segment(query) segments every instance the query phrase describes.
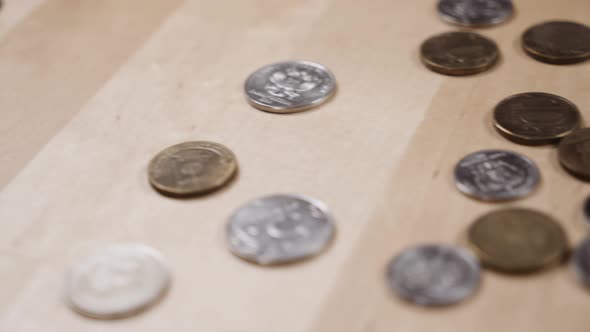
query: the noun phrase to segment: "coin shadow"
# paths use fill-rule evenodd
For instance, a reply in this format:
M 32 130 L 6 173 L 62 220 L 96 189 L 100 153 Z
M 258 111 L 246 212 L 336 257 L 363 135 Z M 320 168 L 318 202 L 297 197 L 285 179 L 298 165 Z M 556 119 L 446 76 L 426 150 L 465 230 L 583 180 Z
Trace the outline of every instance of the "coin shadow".
M 166 198 L 177 200 L 189 200 L 203 198 L 206 196 L 209 197 L 222 194 L 230 190 L 233 185 L 238 181 L 240 174 L 240 170 L 238 166 L 234 173 L 221 187 L 199 192 L 200 193 L 188 194 L 176 194 L 163 191 L 150 184 L 148 178 L 148 185 L 155 191 L 162 196 Z

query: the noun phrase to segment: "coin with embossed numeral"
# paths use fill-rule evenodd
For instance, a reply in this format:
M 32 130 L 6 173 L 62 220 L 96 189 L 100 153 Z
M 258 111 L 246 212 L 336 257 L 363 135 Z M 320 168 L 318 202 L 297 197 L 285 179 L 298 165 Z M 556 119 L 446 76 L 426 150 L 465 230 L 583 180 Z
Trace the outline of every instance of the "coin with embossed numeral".
M 482 72 L 490 68 L 497 62 L 500 52 L 495 42 L 483 36 L 471 32 L 457 31 L 440 34 L 427 39 L 421 46 L 421 58 L 426 67 L 436 72 L 448 75 L 469 75 Z
M 317 254 L 327 247 L 333 237 L 335 230 L 334 221 L 327 207 L 321 202 L 314 199 L 299 195 L 287 194 L 279 194 L 263 197 L 255 200 L 238 209 L 230 218 L 227 228 L 227 238 L 230 250 L 239 257 L 263 265 L 283 264 L 300 260 Z
M 468 251 L 461 248 L 445 245 L 426 245 L 407 249 L 393 259 L 388 267 L 387 274 L 388 282 L 393 291 L 402 298 L 413 303 L 426 306 L 437 306 L 454 304 L 461 301 L 470 296 L 476 291 L 480 283 L 480 266 L 476 258 Z
M 586 180 L 590 179 L 590 128 L 583 128 L 574 131 L 574 132 L 562 139 L 558 147 L 558 154 L 561 165 L 567 170 L 576 175 Z
M 149 165 L 149 180 L 153 187 L 163 194 L 178 196 L 194 195 L 208 192 L 220 188 L 228 182 L 237 171 L 237 164 L 235 156 L 228 148 L 218 143 L 203 141 L 180 143 L 165 149 L 153 158 Z
M 511 0 L 440 0 L 438 4 L 438 10 L 440 15 L 444 20 L 457 25 L 472 27 L 488 26 L 502 23 L 512 16 L 514 10 L 513 5 Z
M 540 173 L 538 168 L 533 161 L 522 155 L 513 152 L 501 150 L 483 150 L 468 155 L 461 160 L 455 167 L 455 183 L 458 189 L 465 194 L 474 198 L 486 201 L 501 201 L 521 198 L 530 194 L 536 189 L 540 182 Z
M 535 145 L 553 143 L 569 134 L 580 126 L 581 118 L 580 112 L 574 104 L 566 99 L 552 94 L 536 92 L 530 92 L 514 95 L 503 100 L 496 106 L 494 113 L 494 122 L 495 126 L 502 135 L 515 142 L 523 144 Z
M 565 231 L 559 223 L 549 216 L 533 210 L 518 208 L 508 208 L 491 212 L 477 219 L 470 227 L 468 231 L 468 241 L 484 264 L 489 267 L 501 271 L 515 273 L 531 272 L 560 261 L 567 251 L 567 239 Z
M 333 74 L 323 65 L 307 61 L 288 61 L 267 65 L 252 73 L 245 82 L 245 92 L 250 104 L 261 110 L 274 113 L 292 113 L 307 110 L 325 102 L 333 96 L 336 90 L 336 80 Z
M 566 21 L 551 21 L 539 24 L 530 28 L 523 34 L 522 39 L 523 48 L 527 54 L 537 60 L 548 63 L 557 64 L 568 64 L 581 62 L 590 59 L 590 27 L 579 23 Z
M 586 287 L 590 287 L 590 238 L 588 238 L 578 245 L 573 254 L 570 261 L 570 265 L 575 275 L 580 282 Z
M 102 319 L 113 319 L 125 317 L 138 313 L 150 306 L 163 296 L 169 286 L 171 278 L 169 270 L 159 252 L 152 248 L 138 244 L 123 244 L 110 246 L 84 259 L 71 269 L 66 278 L 65 295 L 67 302 L 75 311 L 90 317 Z

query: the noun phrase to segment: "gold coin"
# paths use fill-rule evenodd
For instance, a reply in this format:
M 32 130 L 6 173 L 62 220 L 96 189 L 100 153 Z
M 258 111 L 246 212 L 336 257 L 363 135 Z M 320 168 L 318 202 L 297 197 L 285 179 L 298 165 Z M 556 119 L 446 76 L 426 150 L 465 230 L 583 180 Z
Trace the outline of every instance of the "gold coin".
M 235 155 L 226 147 L 218 143 L 203 141 L 181 143 L 164 149 L 152 159 L 149 165 L 149 180 L 153 187 L 162 193 L 173 196 L 184 196 L 201 194 L 215 190 L 228 183 L 238 169 Z
M 532 210 L 516 208 L 509 208 L 495 211 L 485 215 L 476 220 L 470 227 L 468 231 L 468 240 L 484 265 L 496 270 L 513 273 L 522 273 L 535 271 L 552 264 L 559 262 L 567 250 L 567 241 L 566 234 L 562 227 L 548 215 Z

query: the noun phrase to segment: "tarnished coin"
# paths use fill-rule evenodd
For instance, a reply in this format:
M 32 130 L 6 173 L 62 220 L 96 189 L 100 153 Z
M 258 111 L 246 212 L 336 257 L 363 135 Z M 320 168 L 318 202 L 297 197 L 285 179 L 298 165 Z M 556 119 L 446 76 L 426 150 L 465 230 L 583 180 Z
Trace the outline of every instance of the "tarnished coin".
M 552 94 L 536 92 L 531 92 L 514 95 L 503 100 L 496 106 L 494 113 L 494 118 L 495 126 L 501 134 L 513 141 L 523 144 L 535 145 L 553 143 L 569 134 L 579 127 L 581 122 L 581 116 L 579 111 L 575 105 L 566 99 Z
M 590 27 L 578 23 L 565 21 L 551 21 L 536 25 L 526 30 L 522 37 L 522 42 L 525 52 L 537 60 L 548 63 L 557 64 L 568 64 L 581 62 L 590 58 Z
M 333 74 L 323 65 L 307 61 L 290 61 L 267 65 L 259 69 L 249 76 L 245 83 L 245 92 L 250 104 L 261 110 L 274 113 L 291 113 L 303 111 L 319 105 L 325 102 L 333 96 L 336 90 L 336 80 Z
M 237 171 L 237 162 L 233 153 L 226 147 L 218 143 L 203 141 L 182 143 L 166 148 L 152 159 L 149 165 L 149 180 L 153 187 L 162 193 L 174 196 L 183 196 L 200 194 L 212 191 L 221 187 L 227 183 Z
M 590 287 L 590 238 L 588 238 L 578 245 L 573 254 L 570 261 L 570 265 L 575 275 L 580 282 L 585 286 Z
M 169 286 L 171 278 L 169 270 L 160 254 L 155 249 L 139 244 L 111 245 L 99 252 L 86 258 L 71 269 L 66 278 L 65 291 L 65 296 L 68 303 L 75 311 L 90 317 L 102 319 L 113 319 L 126 317 L 140 312 L 153 304 L 162 297 Z
M 521 198 L 531 194 L 538 186 L 540 182 L 540 173 L 538 168 L 533 161 L 522 155 L 513 152 L 501 150 L 483 150 L 468 155 L 461 160 L 456 166 L 454 171 L 455 183 L 458 189 L 465 194 L 474 198 L 486 201 L 502 201 Z
M 426 306 L 439 306 L 457 303 L 472 295 L 477 289 L 480 283 L 480 269 L 479 262 L 469 251 L 457 247 L 442 245 L 426 245 L 407 249 L 392 260 L 388 267 L 387 275 L 389 285 L 396 294 L 402 298 L 413 303 Z
M 468 231 L 468 240 L 478 255 L 483 264 L 491 268 L 501 271 L 515 273 L 531 272 L 558 262 L 562 259 L 567 250 L 567 241 L 566 234 L 561 225 L 545 214 L 532 210 L 516 208 L 509 208 L 491 212 L 477 219 L 470 227 Z
M 574 131 L 574 132 L 562 139 L 558 147 L 558 154 L 561 165 L 567 170 L 576 175 L 585 179 L 590 179 L 590 128 L 583 128 Z
M 264 265 L 282 264 L 297 261 L 319 253 L 328 246 L 335 232 L 334 221 L 327 207 L 319 201 L 299 195 L 290 195 L 278 194 L 257 199 L 238 209 L 230 218 L 227 228 L 227 238 L 230 250 L 236 255 L 247 260 Z
M 495 64 L 499 57 L 499 50 L 496 44 L 491 40 L 478 34 L 470 32 L 448 32 L 431 37 L 424 42 L 421 47 L 421 58 L 426 67 L 436 72 L 448 75 L 469 75 L 478 73 L 486 70 L 490 68 Z
M 470 27 L 476 27 L 489 26 L 501 23 L 505 21 L 512 16 L 514 10 L 513 5 L 511 0 L 440 0 L 438 4 L 438 10 L 440 15 L 444 20 L 454 24 Z

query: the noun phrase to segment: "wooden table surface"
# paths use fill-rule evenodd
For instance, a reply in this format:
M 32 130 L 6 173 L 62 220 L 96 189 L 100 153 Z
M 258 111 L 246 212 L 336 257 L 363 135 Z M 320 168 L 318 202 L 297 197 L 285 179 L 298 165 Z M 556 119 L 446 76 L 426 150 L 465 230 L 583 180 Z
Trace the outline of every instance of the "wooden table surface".
M 554 147 L 526 147 L 507 142 L 492 128 L 490 113 L 497 101 L 512 94 L 528 91 L 554 92 L 571 100 L 590 118 L 590 63 L 556 67 L 531 60 L 519 47 L 520 34 L 530 25 L 548 19 L 571 19 L 590 25 L 590 1 L 516 0 L 517 14 L 508 24 L 479 31 L 497 41 L 504 58 L 494 70 L 475 76 L 459 78 L 441 76 L 425 69 L 419 61 L 418 46 L 428 36 L 452 29 L 437 17 L 434 0 L 290 0 L 6 0 L 0 15 L 0 169 L 0 332 L 130 331 L 283 332 L 484 332 L 488 331 L 581 332 L 590 330 L 590 294 L 578 285 L 564 266 L 528 276 L 516 277 L 485 271 L 481 290 L 466 303 L 446 309 L 429 310 L 409 305 L 390 295 L 384 280 L 384 268 L 390 257 L 407 246 L 426 242 L 463 243 L 466 227 L 481 214 L 500 206 L 473 201 L 458 193 L 451 180 L 454 163 L 468 152 L 486 148 L 504 148 L 520 152 L 534 159 L 542 170 L 542 188 L 529 198 L 507 205 L 537 208 L 558 218 L 567 229 L 572 245 L 585 236 L 581 205 L 590 188 L 559 168 Z M 234 208 L 253 198 L 275 192 L 300 192 L 327 202 L 337 218 L 338 236 L 328 252 L 303 264 L 264 269 L 237 259 L 226 250 L 223 225 Z M 142 242 L 161 250 L 175 273 L 172 288 L 161 303 L 139 316 L 117 321 L 99 321 L 81 317 L 63 305 L 63 275 L 74 262 L 107 243 Z M 213 140 L 229 146 L 239 157 L 240 175 L 228 189 L 200 199 L 176 200 L 159 195 L 147 184 L 146 167 L 151 157 L 164 147 L 186 140 Z M 331 67 L 339 82 L 339 92 L 331 102 L 315 110 L 294 115 L 278 115 L 256 111 L 245 102 L 242 85 L 248 74 L 264 64 L 289 59 L 310 59 Z

